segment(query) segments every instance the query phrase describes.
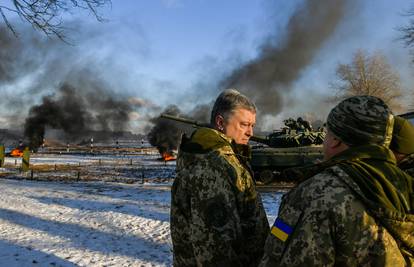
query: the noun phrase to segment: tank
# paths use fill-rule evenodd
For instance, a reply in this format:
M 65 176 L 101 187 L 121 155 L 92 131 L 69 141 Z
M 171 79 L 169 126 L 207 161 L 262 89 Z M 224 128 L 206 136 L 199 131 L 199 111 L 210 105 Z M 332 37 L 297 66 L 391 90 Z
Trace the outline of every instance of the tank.
M 275 131 L 265 137 L 254 136 L 250 140 L 260 144 L 252 146 L 252 154 L 251 165 L 255 174 L 255 178 L 258 183 L 267 184 L 275 182 L 295 182 L 295 178 L 284 175 L 284 170 L 292 168 L 296 168 L 314 164 L 323 159 L 323 151 L 322 146 L 325 135 L 323 128 L 313 129 L 310 123 L 299 117 L 297 120 L 290 118 L 284 121 L 285 126 L 281 130 Z
M 323 158 L 322 144 L 325 137 L 325 133 L 323 128 L 313 129 L 310 123 L 300 117 L 296 120 L 290 118 L 284 121 L 285 127 L 264 137 L 257 136 L 253 136 L 249 139 L 257 144 L 252 146 L 252 154 L 251 165 L 254 172 L 256 181 L 260 184 L 269 184 L 273 182 L 285 181 L 290 182 L 295 182 L 293 176 L 285 177 L 283 171 L 292 168 L 303 167 L 307 165 L 312 165 Z M 192 125 L 195 127 L 210 127 L 209 124 L 199 122 L 166 114 L 163 114 L 159 117 Z
M 414 112 L 409 112 L 407 113 L 402 114 L 398 115 L 408 120 L 414 125 Z

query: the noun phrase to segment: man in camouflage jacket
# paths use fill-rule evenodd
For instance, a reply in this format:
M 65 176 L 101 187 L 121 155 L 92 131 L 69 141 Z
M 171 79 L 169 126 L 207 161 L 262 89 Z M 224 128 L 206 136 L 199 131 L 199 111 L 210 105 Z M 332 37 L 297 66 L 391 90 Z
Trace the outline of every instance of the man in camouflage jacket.
M 398 163 L 399 168 L 400 168 L 409 174 L 413 177 L 414 177 L 414 153 L 410 155 L 409 155 L 402 160 Z
M 392 142 L 391 140 L 390 148 L 393 152 L 396 158 L 398 166 L 409 174 L 414 177 L 414 126 L 407 120 L 399 116 L 395 116 L 395 120 L 394 124 Z
M 174 266 L 257 266 L 263 254 L 264 243 L 269 232 L 269 226 L 261 200 L 255 188 L 248 162 L 250 149 L 247 145 L 248 140 L 251 135 L 255 120 L 255 108 L 243 95 L 234 90 L 226 90 L 217 98 L 212 114 L 212 123 L 215 129 L 209 128 L 198 128 L 188 140 L 184 135 L 177 160 L 177 175 L 172 188 L 171 215 L 171 234 L 173 242 Z
M 397 167 L 394 155 L 388 148 L 392 132 L 393 116 L 382 100 L 368 95 L 348 98 L 336 106 L 328 116 L 327 124 L 328 132 L 324 144 L 325 162 L 318 165 L 319 171 L 313 166 L 307 178 L 283 197 L 278 216 L 265 245 L 265 253 L 260 266 L 414 266 L 414 182 L 412 178 Z

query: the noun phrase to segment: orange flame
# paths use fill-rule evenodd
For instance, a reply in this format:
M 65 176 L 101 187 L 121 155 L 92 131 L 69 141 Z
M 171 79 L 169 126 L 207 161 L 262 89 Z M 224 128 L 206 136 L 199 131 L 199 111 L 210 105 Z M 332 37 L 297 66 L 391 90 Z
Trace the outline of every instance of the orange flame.
M 171 154 L 168 152 L 163 152 L 161 155 L 163 160 L 165 161 L 169 161 L 176 160 L 176 157 L 175 157 Z
M 15 157 L 23 157 L 23 151 L 18 148 L 13 149 L 10 153 L 10 156 Z

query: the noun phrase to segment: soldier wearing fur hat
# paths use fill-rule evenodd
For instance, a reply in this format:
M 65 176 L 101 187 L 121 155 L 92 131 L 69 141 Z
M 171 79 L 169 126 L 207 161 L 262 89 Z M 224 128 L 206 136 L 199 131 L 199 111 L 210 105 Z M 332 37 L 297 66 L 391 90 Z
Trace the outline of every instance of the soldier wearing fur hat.
M 412 177 L 397 167 L 396 159 L 389 147 L 392 135 L 394 117 L 388 107 L 381 99 L 370 96 L 356 96 L 344 100 L 331 110 L 327 120 L 327 134 L 324 144 L 325 161 L 318 166 L 318 171 L 303 181 L 283 197 L 279 212 L 265 245 L 265 253 L 260 266 L 414 266 L 414 182 Z

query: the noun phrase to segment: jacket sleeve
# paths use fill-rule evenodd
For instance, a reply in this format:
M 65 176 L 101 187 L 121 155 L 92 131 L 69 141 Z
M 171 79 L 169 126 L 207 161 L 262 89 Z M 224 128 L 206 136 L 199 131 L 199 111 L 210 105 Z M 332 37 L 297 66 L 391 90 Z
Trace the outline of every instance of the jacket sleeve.
M 335 254 L 333 240 L 335 230 L 331 226 L 331 220 L 328 212 L 321 205 L 320 200 L 316 199 L 308 199 L 298 192 L 291 192 L 291 194 L 286 195 L 283 199 L 277 219 L 272 227 L 265 246 L 265 253 L 260 266 L 333 266 L 335 262 Z M 298 203 L 307 203 L 304 205 L 298 205 Z
M 236 197 L 232 185 L 232 181 L 235 177 L 231 172 L 231 168 L 222 162 L 214 162 L 206 160 L 198 163 L 193 170 L 190 189 L 192 191 L 190 200 L 191 206 L 191 241 L 196 259 L 198 265 L 207 266 L 242 266 L 238 253 L 238 247 L 242 242 L 242 237 Z

